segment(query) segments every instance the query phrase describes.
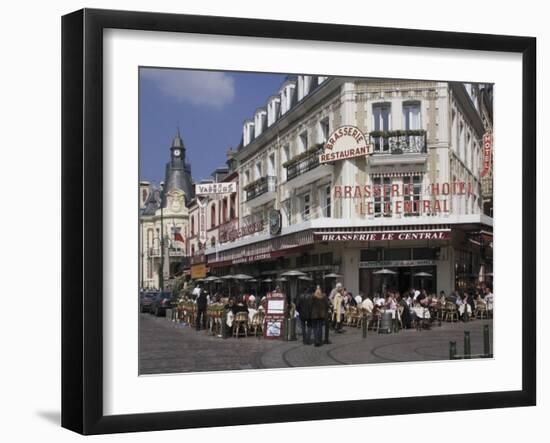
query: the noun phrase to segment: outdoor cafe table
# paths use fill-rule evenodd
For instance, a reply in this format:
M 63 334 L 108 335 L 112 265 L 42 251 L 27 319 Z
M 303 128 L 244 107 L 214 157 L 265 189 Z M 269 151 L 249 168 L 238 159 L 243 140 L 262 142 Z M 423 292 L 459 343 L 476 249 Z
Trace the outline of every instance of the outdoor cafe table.
M 411 313 L 415 313 L 418 318 L 421 319 L 430 319 L 431 315 L 428 308 L 424 307 L 414 307 L 410 308 Z

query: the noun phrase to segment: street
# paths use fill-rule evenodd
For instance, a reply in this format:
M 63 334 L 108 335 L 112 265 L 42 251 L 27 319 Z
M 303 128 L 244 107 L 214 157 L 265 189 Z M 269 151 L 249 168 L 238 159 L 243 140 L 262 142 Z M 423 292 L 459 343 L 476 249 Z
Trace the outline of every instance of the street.
M 470 331 L 471 341 L 471 354 L 483 354 L 483 325 L 489 325 L 491 349 L 492 352 L 492 320 L 475 320 L 468 323 L 444 323 L 429 330 L 403 330 L 394 334 L 381 334 L 369 331 L 366 339 L 362 338 L 361 329 L 348 327 L 345 334 L 330 334 L 331 344 L 318 347 L 302 345 L 298 329 L 298 341 L 268 340 L 254 337 L 222 339 L 169 320 L 163 317 L 155 317 L 149 314 L 140 314 L 139 330 L 140 344 L 140 357 L 139 368 L 140 374 L 156 374 L 209 371 L 317 366 L 438 360 L 449 360 L 449 341 L 456 341 L 458 354 L 463 354 L 464 331 Z

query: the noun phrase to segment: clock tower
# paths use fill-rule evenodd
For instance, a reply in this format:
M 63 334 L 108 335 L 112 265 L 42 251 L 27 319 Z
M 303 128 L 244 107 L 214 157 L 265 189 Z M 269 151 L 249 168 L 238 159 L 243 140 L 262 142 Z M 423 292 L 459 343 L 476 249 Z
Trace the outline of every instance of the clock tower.
M 173 190 L 179 190 L 184 192 L 187 201 L 191 200 L 194 196 L 194 190 L 192 185 L 191 168 L 190 164 L 186 162 L 185 156 L 186 152 L 185 146 L 181 137 L 179 127 L 172 141 L 170 149 L 170 161 L 166 164 L 165 183 L 165 192 L 167 193 Z

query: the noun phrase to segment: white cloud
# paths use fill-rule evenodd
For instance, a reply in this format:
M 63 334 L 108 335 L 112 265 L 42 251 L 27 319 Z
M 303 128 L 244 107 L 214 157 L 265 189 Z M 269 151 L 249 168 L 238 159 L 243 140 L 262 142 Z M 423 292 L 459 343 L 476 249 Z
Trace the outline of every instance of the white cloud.
M 235 95 L 234 79 L 226 73 L 209 71 L 197 71 L 174 69 L 158 69 L 148 68 L 141 71 L 143 78 L 154 81 L 159 90 L 165 95 L 172 97 L 181 102 L 188 102 L 192 104 L 197 105 L 212 107 L 220 109 L 232 101 Z

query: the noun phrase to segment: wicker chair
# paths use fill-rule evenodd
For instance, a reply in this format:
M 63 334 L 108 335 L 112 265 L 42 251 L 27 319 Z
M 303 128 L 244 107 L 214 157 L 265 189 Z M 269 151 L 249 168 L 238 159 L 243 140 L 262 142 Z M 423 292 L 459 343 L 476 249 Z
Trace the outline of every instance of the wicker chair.
M 242 336 L 247 337 L 248 335 L 248 312 L 237 312 L 233 321 L 233 336 L 238 338 Z
M 474 318 L 483 319 L 489 318 L 488 317 L 488 311 L 486 302 L 476 301 L 474 314 Z
M 456 304 L 455 304 L 451 302 L 446 302 L 445 307 L 443 315 L 445 321 L 449 321 L 451 322 L 458 321 L 459 319 L 459 315 L 458 310 Z
M 254 315 L 251 322 L 250 327 L 251 332 L 253 332 L 254 336 L 258 336 L 258 332 L 260 335 L 260 337 L 263 333 L 263 326 L 265 315 L 264 311 L 260 311 L 255 314 Z

